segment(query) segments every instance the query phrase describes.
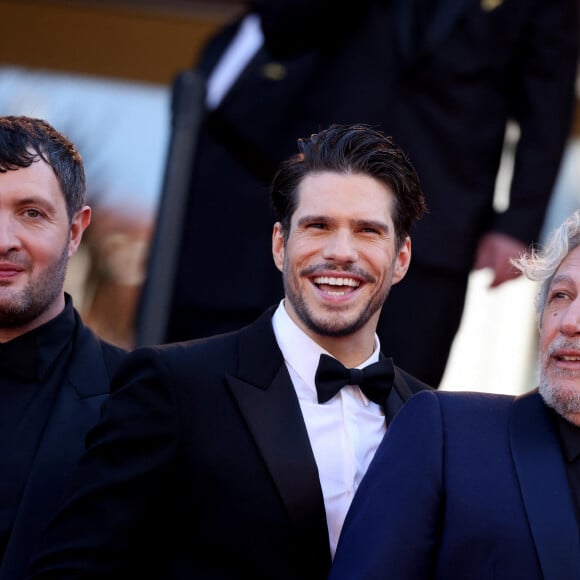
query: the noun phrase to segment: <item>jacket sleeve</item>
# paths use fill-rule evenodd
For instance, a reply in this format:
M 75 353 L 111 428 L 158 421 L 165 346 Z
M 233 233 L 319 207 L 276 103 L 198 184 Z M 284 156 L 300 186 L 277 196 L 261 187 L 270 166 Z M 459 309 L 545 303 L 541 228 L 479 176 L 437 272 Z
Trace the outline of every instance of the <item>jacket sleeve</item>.
M 537 238 L 558 172 L 563 150 L 569 134 L 574 105 L 579 26 L 576 0 L 552 0 L 548 2 L 534 2 L 534 14 L 529 17 L 526 42 L 515 57 L 509 79 L 512 115 L 519 126 L 520 134 L 515 153 L 514 170 L 510 192 L 509 209 L 496 215 L 490 229 L 502 232 L 528 243 Z

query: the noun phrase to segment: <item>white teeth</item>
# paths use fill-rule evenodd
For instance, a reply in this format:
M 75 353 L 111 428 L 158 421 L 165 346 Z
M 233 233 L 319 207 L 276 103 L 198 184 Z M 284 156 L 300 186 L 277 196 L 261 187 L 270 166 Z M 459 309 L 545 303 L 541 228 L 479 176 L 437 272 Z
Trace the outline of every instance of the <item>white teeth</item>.
M 563 355 L 559 357 L 559 358 L 564 361 L 573 361 L 575 362 L 580 361 L 580 356 L 569 356 Z
M 318 277 L 314 279 L 314 284 L 321 284 L 337 286 L 348 286 L 356 288 L 361 284 L 352 278 L 334 277 Z

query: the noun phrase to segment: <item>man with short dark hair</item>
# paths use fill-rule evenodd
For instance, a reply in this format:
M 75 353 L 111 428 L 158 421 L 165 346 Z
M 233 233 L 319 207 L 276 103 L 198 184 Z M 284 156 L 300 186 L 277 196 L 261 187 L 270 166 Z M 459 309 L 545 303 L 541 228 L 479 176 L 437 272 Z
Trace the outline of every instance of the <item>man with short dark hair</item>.
M 346 510 L 390 419 L 413 393 L 428 387 L 398 368 L 382 353 L 375 331 L 380 311 L 392 285 L 403 279 L 411 258 L 410 226 L 425 210 L 416 173 L 404 153 L 388 138 L 367 126 L 334 126 L 298 143 L 300 152 L 282 165 L 272 184 L 272 197 L 278 220 L 273 227 L 272 250 L 275 264 L 283 275 L 285 298 L 250 325 L 236 332 L 206 339 L 134 351 L 113 382 L 113 395 L 104 407 L 101 424 L 88 437 L 87 452 L 76 475 L 71 496 L 46 537 L 32 573 L 33 578 L 177 578 L 306 580 L 326 578 Z M 198 283 L 212 285 L 200 270 Z M 225 235 L 216 220 L 215 236 Z
M 82 159 L 71 142 L 44 121 L 25 117 L 0 117 L 0 580 L 22 579 L 26 564 L 49 520 L 55 513 L 66 487 L 68 476 L 82 452 L 85 433 L 97 422 L 100 406 L 108 391 L 110 378 L 124 355 L 124 351 L 99 340 L 83 324 L 63 288 L 68 260 L 76 252 L 92 212 L 85 204 L 85 177 Z

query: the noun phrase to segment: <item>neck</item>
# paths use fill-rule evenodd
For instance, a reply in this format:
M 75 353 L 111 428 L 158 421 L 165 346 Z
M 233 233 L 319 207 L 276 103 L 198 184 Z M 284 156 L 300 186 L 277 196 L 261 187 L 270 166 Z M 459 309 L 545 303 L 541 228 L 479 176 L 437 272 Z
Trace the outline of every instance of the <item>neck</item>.
M 350 368 L 358 366 L 372 355 L 375 347 L 374 332 L 369 337 L 369 333 L 355 334 L 343 337 L 334 337 L 320 336 L 312 337 L 318 344 L 338 360 L 345 366 Z

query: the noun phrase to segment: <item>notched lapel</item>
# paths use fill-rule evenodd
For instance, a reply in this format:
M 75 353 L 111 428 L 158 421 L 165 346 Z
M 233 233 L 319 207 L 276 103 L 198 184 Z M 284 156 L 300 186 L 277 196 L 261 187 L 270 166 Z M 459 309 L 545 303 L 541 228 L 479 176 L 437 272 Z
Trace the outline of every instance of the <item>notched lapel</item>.
M 564 578 L 580 578 L 580 552 L 578 548 L 580 541 L 574 508 L 558 439 L 540 395 L 536 391 L 517 398 L 512 409 L 510 424 L 510 438 L 514 462 L 531 530 L 533 535 L 545 580 L 560 580 Z
M 77 334 L 69 368 L 67 374 L 68 379 L 81 398 L 105 394 L 109 392 L 110 377 L 105 366 L 101 343 L 91 331 L 83 325 L 76 313 L 77 319 Z
M 84 439 L 88 428 L 98 421 L 100 407 L 106 395 L 81 398 L 71 384 L 67 382 L 60 390 L 31 469 L 22 496 L 9 543 L 6 549 L 0 580 L 8 580 L 20 577 L 26 558 L 39 535 L 56 511 L 65 491 L 67 478 L 77 462 L 84 449 Z

